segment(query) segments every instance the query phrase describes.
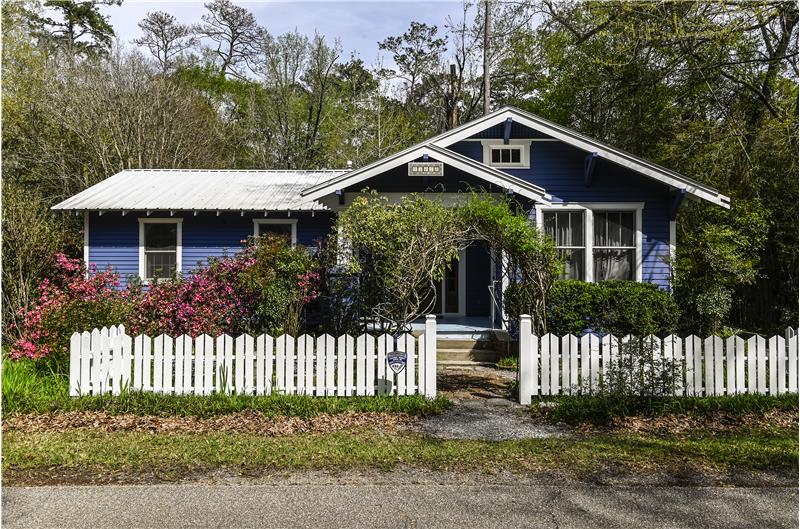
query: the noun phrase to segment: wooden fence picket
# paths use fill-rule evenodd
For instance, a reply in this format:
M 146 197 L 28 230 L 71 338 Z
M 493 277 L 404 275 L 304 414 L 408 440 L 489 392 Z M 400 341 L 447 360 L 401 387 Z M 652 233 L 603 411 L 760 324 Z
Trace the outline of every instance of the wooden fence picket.
M 389 334 L 384 334 L 377 337 L 378 346 L 377 344 L 377 361 L 378 365 L 377 374 L 378 395 L 387 395 L 391 389 L 391 384 L 387 375 L 387 370 L 389 373 L 392 371 L 387 369 L 387 363 L 386 354 L 393 350 L 393 339 Z
M 767 359 L 766 342 L 764 338 L 760 336 L 756 336 L 756 347 L 757 369 L 757 393 L 762 394 L 766 394 L 767 385 L 766 384 L 767 378 L 766 379 Z
M 540 372 L 541 374 L 540 379 L 541 395 L 551 395 L 550 384 L 550 374 L 551 346 L 550 334 L 546 334 L 540 338 Z
M 788 375 L 789 379 L 788 384 L 788 391 L 791 393 L 798 393 L 798 337 L 795 332 L 788 340 Z
M 305 346 L 306 345 L 304 336 L 300 336 L 295 342 L 296 348 L 296 374 L 297 378 L 296 387 L 296 393 L 303 396 L 306 392 L 306 381 L 305 377 L 306 367 L 306 358 L 307 354 Z

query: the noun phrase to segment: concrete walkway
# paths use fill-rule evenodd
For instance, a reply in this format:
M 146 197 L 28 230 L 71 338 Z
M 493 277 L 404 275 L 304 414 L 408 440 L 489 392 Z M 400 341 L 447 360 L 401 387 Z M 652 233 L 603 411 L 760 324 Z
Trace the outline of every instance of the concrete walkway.
M 523 486 L 519 484 L 487 485 L 342 484 L 306 485 L 171 485 L 4 488 L 2 499 L 2 524 L 5 529 L 110 527 L 117 528 L 310 528 L 314 527 L 337 528 L 499 528 L 519 527 L 532 528 L 673 528 L 738 529 L 797 528 L 798 491 L 794 488 L 766 488 L 596 487 L 583 485 Z

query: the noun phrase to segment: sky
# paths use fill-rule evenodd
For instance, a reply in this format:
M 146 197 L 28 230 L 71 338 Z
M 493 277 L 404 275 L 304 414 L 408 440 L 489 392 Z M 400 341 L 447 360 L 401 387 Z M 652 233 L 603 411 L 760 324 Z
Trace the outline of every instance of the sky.
M 260 24 L 275 36 L 297 29 L 300 33 L 311 37 L 316 30 L 332 43 L 336 37 L 340 40 L 343 50 L 342 57 L 347 59 L 352 51 L 369 66 L 374 65 L 379 55 L 377 43 L 389 36 L 400 35 L 407 30 L 412 20 L 439 26 L 441 34 L 448 14 L 458 21 L 462 15 L 462 2 L 442 0 L 425 2 L 411 1 L 300 1 L 248 1 L 234 0 L 236 4 L 245 7 L 253 13 Z M 128 44 L 142 33 L 136 24 L 149 12 L 159 10 L 170 13 L 184 24 L 198 23 L 205 10 L 202 1 L 164 1 L 124 0 L 122 6 L 103 7 L 103 11 L 109 16 L 118 38 Z M 383 65 L 390 66 L 391 60 L 386 60 Z

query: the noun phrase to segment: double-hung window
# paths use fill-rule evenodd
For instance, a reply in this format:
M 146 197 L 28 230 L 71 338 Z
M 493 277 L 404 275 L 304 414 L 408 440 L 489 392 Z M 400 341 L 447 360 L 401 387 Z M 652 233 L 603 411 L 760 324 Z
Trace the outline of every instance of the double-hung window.
M 544 215 L 544 231 L 555 241 L 559 256 L 564 262 L 564 268 L 561 275 L 561 279 L 585 279 L 585 273 L 586 253 L 585 234 L 585 216 L 583 211 L 546 211 Z
M 594 234 L 593 257 L 593 273 L 595 281 L 614 279 L 634 280 L 636 263 L 635 211 L 594 211 L 593 216 Z
M 615 279 L 628 280 L 641 280 L 641 205 L 622 204 L 618 205 L 594 204 L 590 205 L 571 205 L 550 209 L 542 208 L 538 211 L 540 227 L 555 242 L 559 255 L 565 262 L 561 278 L 591 281 L 599 281 Z
M 147 283 L 156 279 L 163 279 L 170 278 L 181 271 L 182 229 L 181 219 L 149 219 L 140 219 L 139 266 L 140 277 Z

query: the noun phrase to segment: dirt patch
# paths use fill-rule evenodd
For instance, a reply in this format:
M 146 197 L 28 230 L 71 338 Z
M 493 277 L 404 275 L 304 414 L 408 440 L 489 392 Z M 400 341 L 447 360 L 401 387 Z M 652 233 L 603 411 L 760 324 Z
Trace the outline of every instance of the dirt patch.
M 103 412 L 80 411 L 57 413 L 16 415 L 3 420 L 3 430 L 15 430 L 27 433 L 34 432 L 58 432 L 77 428 L 92 429 L 106 432 L 123 431 L 139 431 L 157 433 L 180 432 L 196 433 L 215 432 L 232 432 L 274 436 L 282 436 L 306 433 L 328 433 L 337 431 L 359 429 L 373 429 L 393 431 L 414 421 L 413 417 L 403 414 L 367 412 L 348 412 L 337 414 L 323 414 L 310 418 L 287 417 L 283 416 L 269 417 L 257 411 L 246 411 L 205 419 L 193 417 L 162 417 L 130 415 L 114 415 Z
M 694 432 L 700 430 L 717 433 L 731 432 L 743 429 L 760 429 L 765 428 L 798 429 L 798 410 L 771 410 L 764 413 L 735 414 L 720 412 L 701 415 L 694 415 L 674 414 L 650 417 L 640 416 L 616 418 L 607 426 L 597 426 L 589 424 L 580 425 L 577 429 L 583 433 L 600 432 L 630 432 L 663 435 L 677 435 Z

